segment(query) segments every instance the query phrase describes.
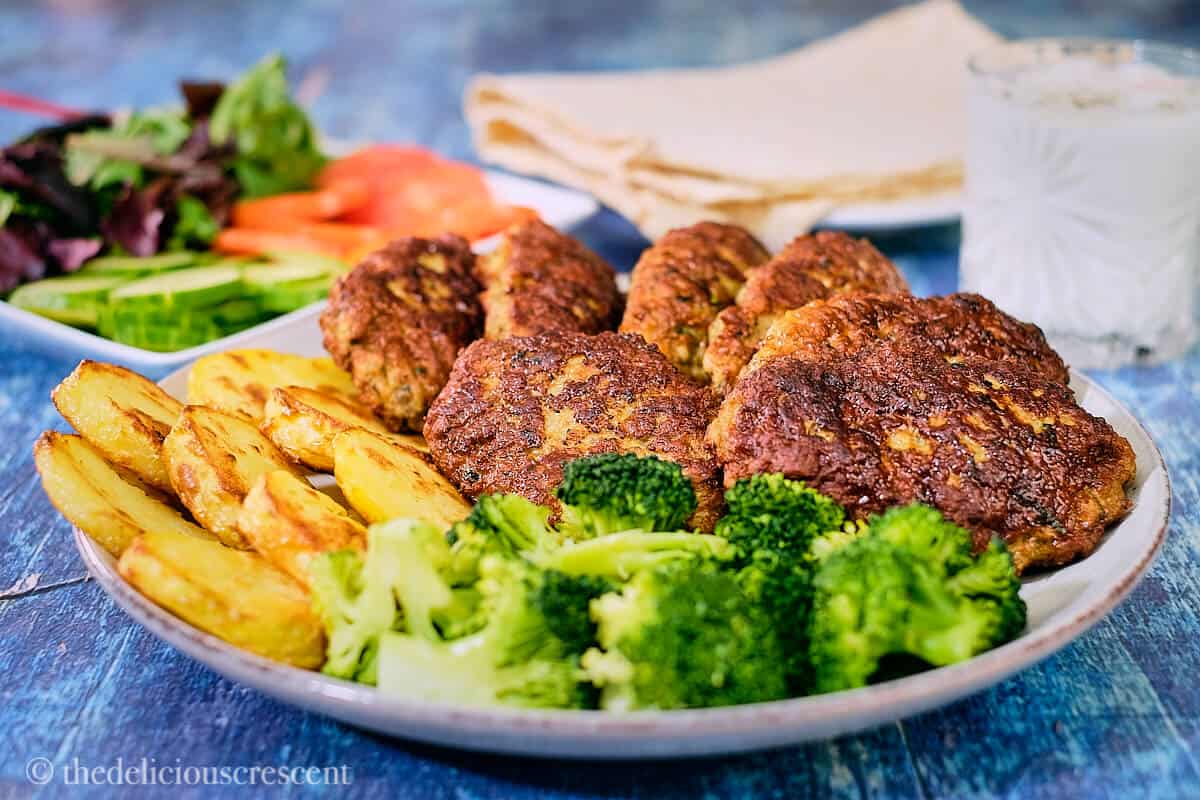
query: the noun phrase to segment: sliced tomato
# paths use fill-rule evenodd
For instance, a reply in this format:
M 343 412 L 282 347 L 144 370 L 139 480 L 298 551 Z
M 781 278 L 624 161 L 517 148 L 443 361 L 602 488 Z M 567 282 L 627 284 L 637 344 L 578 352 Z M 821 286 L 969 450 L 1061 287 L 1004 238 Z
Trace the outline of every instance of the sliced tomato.
M 368 182 L 370 198 L 366 203 L 339 217 L 338 221 L 384 229 L 394 235 L 434 236 L 446 232 L 455 232 L 469 239 L 489 235 L 530 214 L 528 210 L 515 210 L 495 202 L 480 170 L 470 165 L 442 159 L 425 149 L 391 145 L 367 148 L 326 166 L 316 181 L 321 186 L 348 179 L 360 179 Z
M 425 148 L 403 145 L 375 145 L 357 151 L 350 155 L 328 163 L 317 176 L 316 185 L 322 188 L 347 179 L 361 179 L 372 183 L 377 181 L 380 173 L 388 173 L 393 176 L 409 171 L 419 170 L 442 161 L 440 157 Z
M 466 237 L 472 239 L 481 238 L 498 233 L 513 225 L 539 218 L 538 213 L 533 209 L 521 206 L 514 206 L 496 205 L 490 218 L 481 218 L 479 225 L 474 235 Z
M 491 213 L 493 203 L 481 173 L 470 166 L 448 162 L 443 162 L 420 171 L 415 171 L 392 183 L 386 192 L 374 198 L 371 207 L 360 209 L 358 216 L 371 216 L 370 223 L 394 230 L 403 230 L 411 235 L 435 235 L 448 231 L 467 235 L 480 217 Z

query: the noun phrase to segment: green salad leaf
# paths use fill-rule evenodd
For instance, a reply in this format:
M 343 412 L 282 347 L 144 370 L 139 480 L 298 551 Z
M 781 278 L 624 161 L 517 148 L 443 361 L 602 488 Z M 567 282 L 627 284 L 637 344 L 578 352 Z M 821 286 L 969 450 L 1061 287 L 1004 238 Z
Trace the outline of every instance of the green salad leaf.
M 20 199 L 13 193 L 0 189 L 0 226 L 3 226 L 6 221 L 16 208 Z
M 236 152 L 232 168 L 245 196 L 256 197 L 307 188 L 325 160 L 318 148 L 316 131 L 305 112 L 291 100 L 282 57 L 275 54 L 266 58 L 224 90 L 213 112 L 209 130 L 213 143 L 219 145 L 234 144 Z
M 98 191 L 111 187 L 129 185 L 140 187 L 144 182 L 144 167 L 161 158 L 175 153 L 191 134 L 191 125 L 183 112 L 169 109 L 152 109 L 131 114 L 108 129 L 96 129 L 68 136 L 65 145 L 65 172 L 71 183 Z
M 176 210 L 177 218 L 170 238 L 167 243 L 166 250 L 207 249 L 219 233 L 220 225 L 204 203 L 189 195 L 181 195 L 177 201 Z
M 0 228 L 4 225 L 13 214 L 37 220 L 54 220 L 58 213 L 48 205 L 29 199 L 14 191 L 0 189 Z

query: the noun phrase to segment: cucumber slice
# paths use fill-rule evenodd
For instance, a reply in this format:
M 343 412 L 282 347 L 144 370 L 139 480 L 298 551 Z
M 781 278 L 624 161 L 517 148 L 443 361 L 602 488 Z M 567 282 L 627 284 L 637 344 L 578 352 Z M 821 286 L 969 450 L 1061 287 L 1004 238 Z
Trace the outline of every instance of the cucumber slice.
M 328 277 L 277 285 L 263 288 L 258 296 L 264 310 L 282 314 L 290 312 L 323 299 L 327 297 L 332 280 Z
M 148 257 L 108 256 L 91 259 L 84 264 L 82 271 L 86 273 L 93 273 L 97 272 L 146 274 L 186 267 L 197 262 L 199 254 L 190 252 L 171 252 Z
M 238 326 L 248 322 L 252 323 L 258 321 L 263 315 L 263 310 L 259 302 L 253 299 L 238 299 L 227 301 L 210 309 L 196 310 L 196 314 L 208 312 L 215 323 L 223 327 Z
M 126 283 L 126 279 L 118 276 L 95 276 L 71 275 L 40 280 L 18 287 L 7 299 L 14 306 L 53 318 L 57 318 L 69 324 L 95 324 L 95 312 L 114 288 Z
M 129 307 L 123 304 L 104 307 L 100 311 L 97 324 L 102 334 L 107 335 L 121 331 L 128 333 L 143 328 L 162 332 L 178 329 L 182 330 L 211 331 L 214 326 L 224 333 L 243 329 L 262 320 L 263 312 L 259 304 L 252 300 L 232 300 L 210 308 L 172 309 Z
M 278 264 L 270 263 L 268 264 L 257 264 L 244 267 L 242 271 L 243 279 L 249 289 L 261 291 L 273 286 L 327 278 L 329 272 L 319 264 L 307 263 Z
M 257 318 L 235 324 L 221 325 L 222 336 L 229 336 L 246 330 L 273 318 L 277 315 L 271 314 L 265 314 Z
M 98 323 L 98 310 L 93 308 L 59 309 L 25 308 L 23 309 L 57 322 L 76 327 L 95 328 Z
M 240 271 L 237 267 L 229 265 L 215 265 L 170 272 L 133 281 L 112 291 L 109 296 L 110 302 L 129 308 L 194 308 L 214 305 L 239 295 L 243 292 Z
M 194 339 L 184 338 L 175 333 L 165 334 L 119 331 L 107 337 L 116 342 L 155 352 L 173 352 L 202 345 L 221 337 L 220 331 L 211 336 L 201 336 Z
M 191 318 L 186 323 L 168 326 L 132 322 L 118 318 L 107 335 L 115 341 L 144 349 L 162 352 L 169 352 L 200 345 L 225 336 L 225 331 L 214 323 Z
M 279 264 L 300 264 L 316 266 L 322 268 L 325 273 L 337 275 L 349 270 L 350 264 L 331 256 L 317 253 L 301 251 L 268 251 L 266 255 L 271 262 Z

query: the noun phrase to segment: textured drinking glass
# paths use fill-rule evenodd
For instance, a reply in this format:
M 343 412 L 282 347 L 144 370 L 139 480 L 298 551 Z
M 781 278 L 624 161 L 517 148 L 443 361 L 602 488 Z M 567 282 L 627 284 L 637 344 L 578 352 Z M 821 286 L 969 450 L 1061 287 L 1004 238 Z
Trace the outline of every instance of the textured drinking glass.
M 1158 361 L 1182 354 L 1197 340 L 1197 310 L 1200 299 L 1200 51 L 1144 43 L 1091 40 L 1033 40 L 1006 44 L 972 58 L 968 97 L 968 132 L 961 280 L 962 289 L 985 295 L 1010 314 L 1039 325 L 1072 366 L 1107 368 L 1134 361 Z

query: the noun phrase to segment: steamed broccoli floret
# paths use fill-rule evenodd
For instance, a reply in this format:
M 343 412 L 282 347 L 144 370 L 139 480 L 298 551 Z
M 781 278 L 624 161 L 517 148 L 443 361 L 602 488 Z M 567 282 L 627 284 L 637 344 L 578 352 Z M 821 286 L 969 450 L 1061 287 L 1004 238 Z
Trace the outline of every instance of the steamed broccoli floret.
M 859 687 L 876 679 L 881 669 L 886 677 L 894 677 L 895 665 L 944 665 L 963 660 L 990 646 L 993 621 L 988 613 L 977 613 L 968 602 L 948 591 L 943 576 L 908 551 L 875 537 L 854 542 L 825 561 L 817 575 L 810 648 L 817 692 Z
M 772 627 L 754 603 L 742 593 L 734 577 L 708 564 L 683 564 L 639 572 L 619 593 L 607 594 L 592 602 L 592 616 L 597 620 L 600 648 L 587 651 L 581 662 L 590 680 L 601 688 L 601 706 L 609 710 L 665 709 L 718 706 L 778 699 L 787 695 L 779 643 Z
M 386 693 L 428 702 L 441 702 L 459 705 L 507 705 L 548 708 L 592 708 L 591 695 L 579 681 L 579 670 L 573 662 L 538 660 L 512 665 L 496 665 L 493 647 L 482 633 L 452 642 L 434 643 L 395 632 L 382 636 L 379 651 L 379 688 Z
M 376 681 L 376 662 L 379 634 L 400 624 L 391 587 L 379 582 L 369 582 L 364 578 L 364 557 L 356 551 L 346 550 L 324 554 L 310 563 L 311 589 L 314 606 L 323 623 L 327 638 L 327 653 L 323 672 L 332 676 L 372 684 Z
M 596 623 L 591 619 L 589 608 L 591 600 L 613 590 L 615 586 L 604 578 L 585 575 L 570 575 L 553 570 L 546 570 L 541 573 L 541 580 L 534 595 L 534 604 L 538 612 L 545 621 L 550 633 L 560 641 L 567 652 L 581 654 L 596 641 Z
M 728 539 L 748 556 L 757 551 L 770 551 L 797 561 L 806 554 L 813 539 L 826 532 L 840 528 L 844 520 L 844 511 L 835 501 L 798 481 L 791 480 L 778 473 L 756 475 L 739 481 L 724 494 L 729 511 L 717 524 L 715 533 Z
M 579 459 L 566 464 L 563 480 L 555 493 L 563 506 L 562 521 L 558 528 L 571 539 L 582 540 L 629 530 L 660 531 L 679 531 L 697 507 L 696 495 L 690 482 L 679 465 L 651 456 L 641 457 L 630 454 L 603 454 Z
M 993 539 L 982 553 L 973 556 L 970 533 L 945 518 L 935 509 L 919 504 L 892 509 L 872 521 L 869 527 L 874 534 L 923 556 L 926 560 L 941 564 L 951 589 L 955 594 L 982 602 L 995 602 L 1000 615 L 998 643 L 1014 638 L 1025 626 L 1026 607 L 1019 597 L 1020 583 L 1015 573 L 1007 548 L 1001 541 Z
M 491 494 L 480 497 L 466 519 L 452 527 L 446 539 L 453 546 L 461 536 L 476 535 L 486 540 L 489 551 L 512 555 L 535 550 L 545 546 L 547 539 L 553 536 L 549 523 L 550 510 L 521 496 L 513 494 Z
M 594 629 L 586 614 L 589 601 L 610 587 L 605 582 L 548 573 L 522 560 L 488 556 L 480 564 L 479 590 L 487 623 L 480 632 L 452 642 L 434 642 L 409 634 L 391 633 L 383 638 L 379 652 L 379 688 L 392 693 L 427 700 L 443 700 L 481 704 L 507 704 L 536 707 L 586 707 L 593 704 L 594 691 L 583 682 L 577 659 L 594 640 Z
M 813 540 L 810 546 L 809 559 L 815 562 L 820 561 L 866 533 L 868 529 L 867 523 L 862 520 L 848 520 L 839 528 L 824 532 Z
M 577 617 L 582 610 L 587 623 L 586 612 L 592 599 L 600 596 L 612 587 L 606 581 L 575 577 L 539 568 L 525 561 L 489 557 L 482 563 L 480 589 L 488 621 L 486 631 L 498 650 L 499 664 L 519 663 L 536 657 L 558 659 L 579 655 L 594 642 L 594 626 L 558 617 L 566 610 Z
M 455 607 L 455 595 L 444 574 L 451 556 L 443 531 L 424 521 L 400 518 L 388 522 L 371 526 L 368 532 L 367 581 L 376 580 L 390 585 L 400 608 L 405 631 L 429 640 L 441 639 L 438 630 L 441 614 Z
M 466 519 L 454 525 L 445 535 L 450 548 L 449 574 L 456 585 L 469 585 L 477 579 L 479 562 L 485 556 L 491 554 L 514 556 L 521 554 L 534 554 L 552 549 L 557 545 L 558 535 L 549 525 L 550 510 L 518 495 L 508 494 L 481 495 Z
M 637 572 L 674 562 L 702 560 L 727 561 L 734 555 L 734 548 L 724 539 L 711 535 L 680 532 L 670 533 L 651 533 L 636 530 L 612 534 L 564 546 L 535 560 L 540 566 L 573 575 L 590 575 L 626 580 Z
M 450 602 L 435 611 L 433 618 L 441 638 L 449 640 L 464 637 L 481 629 L 486 623 L 486 615 L 482 605 L 481 595 L 475 586 L 451 588 Z
M 912 504 L 905 506 L 893 508 L 869 522 L 870 533 L 902 547 L 925 560 L 942 565 L 945 571 L 953 573 L 973 563 L 972 542 L 969 533 L 944 517 L 936 509 L 920 504 Z
M 381 633 L 401 630 L 430 641 L 464 635 L 480 628 L 484 621 L 475 590 L 452 588 L 445 575 L 452 554 L 441 531 L 428 523 L 408 518 L 370 526 L 366 554 L 348 550 L 324 554 L 311 562 L 313 603 L 323 621 L 328 637 L 326 674 L 373 684 L 376 679 L 376 654 Z
M 1025 626 L 1025 606 L 1018 593 L 1020 587 L 1006 549 L 996 540 L 978 558 L 971 555 L 971 535 L 927 507 L 916 505 L 893 510 L 873 520 L 867 532 L 821 559 L 815 575 L 810 648 L 815 688 L 819 693 L 857 687 L 879 680 L 906 674 L 924 666 L 941 666 L 962 661 L 1011 639 Z
M 740 567 L 737 576 L 743 590 L 773 623 L 784 653 L 784 663 L 790 694 L 805 694 L 812 685 L 808 657 L 808 621 L 812 600 L 810 548 L 819 537 L 841 527 L 845 513 L 834 501 L 799 482 L 787 479 L 779 474 L 760 474 L 737 482 L 725 495 L 730 512 L 717 523 L 716 533 L 728 539 L 737 549 Z
M 1020 582 L 1016 575 L 1008 549 L 999 539 L 992 539 L 985 550 L 975 558 L 974 563 L 951 576 L 949 580 L 950 590 L 960 597 L 968 598 L 981 608 L 993 604 L 997 618 L 994 625 L 995 630 L 990 647 L 994 647 L 1016 638 L 1024 629 L 1027 621 L 1027 606 L 1019 596 Z
M 812 576 L 810 566 L 803 561 L 793 562 L 787 557 L 768 551 L 758 551 L 753 559 L 735 574 L 745 595 L 760 608 L 764 616 L 771 622 L 782 649 L 781 661 L 791 695 L 804 695 L 811 689 L 811 672 L 808 653 L 808 621 L 812 606 Z

